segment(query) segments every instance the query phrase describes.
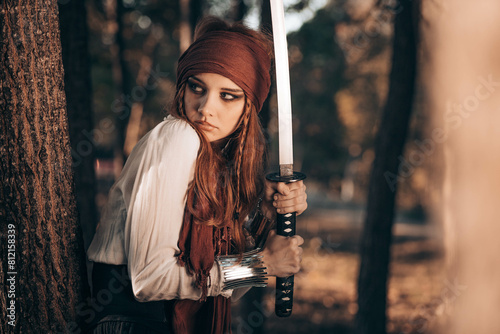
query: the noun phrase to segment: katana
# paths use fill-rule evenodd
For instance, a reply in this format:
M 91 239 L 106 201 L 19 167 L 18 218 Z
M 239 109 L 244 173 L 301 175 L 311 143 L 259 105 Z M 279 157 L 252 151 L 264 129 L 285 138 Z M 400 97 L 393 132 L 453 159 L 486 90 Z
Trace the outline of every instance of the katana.
M 276 80 L 278 107 L 279 155 L 279 173 L 273 173 L 266 176 L 267 180 L 290 183 L 305 179 L 305 174 L 293 171 L 293 141 L 291 97 L 290 86 L 288 56 L 286 34 L 284 18 L 284 8 L 282 0 L 270 0 L 272 20 L 273 35 L 275 56 Z M 293 304 L 294 275 L 283 278 L 277 277 L 276 282 L 276 293 L 275 312 L 277 316 L 284 317 L 291 316 Z M 277 234 L 288 237 L 295 235 L 296 225 L 296 213 L 289 213 L 284 215 L 280 214 L 277 215 Z

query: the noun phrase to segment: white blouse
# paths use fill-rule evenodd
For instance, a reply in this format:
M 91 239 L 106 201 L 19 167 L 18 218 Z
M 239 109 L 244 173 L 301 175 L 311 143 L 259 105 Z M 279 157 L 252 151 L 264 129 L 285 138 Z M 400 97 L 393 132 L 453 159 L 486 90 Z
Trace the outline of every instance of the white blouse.
M 183 299 L 198 300 L 201 296 L 201 289 L 194 287 L 195 277 L 187 274 L 186 269 L 178 264 L 176 255 L 180 253 L 177 243 L 182 225 L 188 185 L 193 179 L 196 159 L 200 143 L 199 137 L 193 128 L 185 121 L 169 116 L 144 136 L 136 145 L 127 161 L 119 178 L 110 190 L 108 202 L 92 242 L 88 250 L 88 257 L 91 261 L 117 265 L 127 264 L 134 295 L 140 301 Z M 222 295 L 231 297 L 232 290 L 222 292 L 222 276 L 219 266 L 215 262 L 210 274 L 208 296 Z

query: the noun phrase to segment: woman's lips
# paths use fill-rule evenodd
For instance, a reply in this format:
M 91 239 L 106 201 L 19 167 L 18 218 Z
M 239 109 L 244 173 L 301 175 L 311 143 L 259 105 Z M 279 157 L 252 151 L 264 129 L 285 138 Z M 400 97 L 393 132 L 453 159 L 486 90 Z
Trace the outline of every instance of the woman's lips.
M 195 122 L 200 129 L 204 131 L 211 131 L 215 129 L 216 129 L 216 127 L 209 123 L 204 121 L 197 121 Z

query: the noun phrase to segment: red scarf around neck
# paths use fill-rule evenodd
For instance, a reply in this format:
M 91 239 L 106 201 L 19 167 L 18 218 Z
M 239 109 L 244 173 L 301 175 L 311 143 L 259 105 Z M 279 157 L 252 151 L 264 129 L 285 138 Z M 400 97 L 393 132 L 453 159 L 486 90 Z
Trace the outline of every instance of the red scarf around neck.
M 196 277 L 196 286 L 202 290 L 202 297 L 198 300 L 174 300 L 171 309 L 174 333 L 202 333 L 219 334 L 230 333 L 231 319 L 231 301 L 223 296 L 207 297 L 207 291 L 210 284 L 210 272 L 214 264 L 215 256 L 229 254 L 231 246 L 231 231 L 229 226 L 217 227 L 196 223 L 192 215 L 185 209 L 184 222 L 180 234 L 178 245 L 181 252 L 178 257 L 178 263 L 186 268 L 187 272 Z

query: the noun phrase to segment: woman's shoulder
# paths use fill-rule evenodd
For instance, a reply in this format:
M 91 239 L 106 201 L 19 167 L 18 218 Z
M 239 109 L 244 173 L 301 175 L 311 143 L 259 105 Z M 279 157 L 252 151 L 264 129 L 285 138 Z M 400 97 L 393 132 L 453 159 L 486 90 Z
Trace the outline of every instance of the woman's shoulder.
M 184 120 L 169 115 L 151 131 L 150 140 L 158 141 L 164 144 L 172 144 L 184 148 L 194 148 L 198 149 L 200 144 L 200 140 L 198 135 L 192 126 Z

